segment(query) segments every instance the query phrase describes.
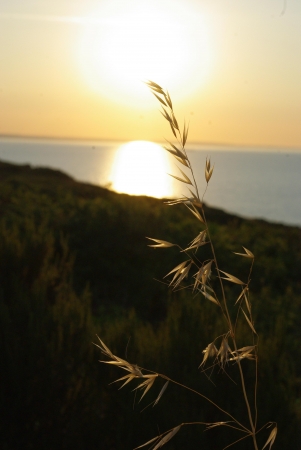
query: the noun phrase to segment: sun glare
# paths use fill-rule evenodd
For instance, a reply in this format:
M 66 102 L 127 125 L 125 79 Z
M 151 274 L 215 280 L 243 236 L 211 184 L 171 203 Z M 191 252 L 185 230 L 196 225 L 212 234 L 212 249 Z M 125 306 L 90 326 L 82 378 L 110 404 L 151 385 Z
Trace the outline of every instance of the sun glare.
M 196 90 L 204 81 L 208 74 L 212 54 L 208 41 L 208 31 L 205 21 L 189 2 L 184 7 L 183 2 L 167 0 L 148 2 L 143 2 L 135 0 L 122 1 L 112 0 L 104 0 L 99 10 L 91 15 L 91 20 L 84 27 L 79 48 L 80 67 L 85 79 L 93 90 L 110 99 L 133 106 L 143 106 L 149 95 L 142 82 L 147 80 L 152 79 L 174 91 L 179 93 L 179 97 L 185 97 Z
M 127 193 L 133 195 L 144 195 L 161 198 L 164 197 L 170 197 L 172 194 L 172 180 L 166 173 L 171 171 L 169 159 L 165 151 L 161 146 L 151 142 L 145 141 L 134 141 L 123 145 L 118 149 L 112 170 L 111 177 L 112 189 L 118 192 Z

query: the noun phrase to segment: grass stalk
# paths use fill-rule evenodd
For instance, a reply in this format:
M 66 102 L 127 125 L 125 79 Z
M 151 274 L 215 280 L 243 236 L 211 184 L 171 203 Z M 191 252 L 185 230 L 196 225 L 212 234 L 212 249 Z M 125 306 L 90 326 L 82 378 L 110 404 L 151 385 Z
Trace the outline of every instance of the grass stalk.
M 100 344 L 96 344 L 104 355 L 110 359 L 102 362 L 114 365 L 126 371 L 126 375 L 115 381 L 123 381 L 122 387 L 135 379 L 140 383 L 135 389 L 139 389 L 143 392 L 141 398 L 151 389 L 158 377 L 167 380 L 153 404 L 158 403 L 170 382 L 189 391 L 207 401 L 223 414 L 230 418 L 230 422 L 219 421 L 214 423 L 199 422 L 199 421 L 183 423 L 152 439 L 139 447 L 149 446 L 152 450 L 156 450 L 164 445 L 177 434 L 183 425 L 205 425 L 208 429 L 223 426 L 237 430 L 246 434 L 226 446 L 224 450 L 247 438 L 252 438 L 254 450 L 258 450 L 257 434 L 264 429 L 266 425 L 257 430 L 258 346 L 258 338 L 254 323 L 249 295 L 249 286 L 254 263 L 254 256 L 251 251 L 243 247 L 244 253 L 234 253 L 241 257 L 249 259 L 250 267 L 246 282 L 220 269 L 214 245 L 206 218 L 203 202 L 214 169 L 211 165 L 210 159 L 206 158 L 205 169 L 205 175 L 206 187 L 201 198 L 192 166 L 185 147 L 188 135 L 188 126 L 184 123 L 183 131 L 180 130 L 173 108 L 169 93 L 156 83 L 149 81 L 147 85 L 160 103 L 162 116 L 169 124 L 176 142 L 167 141 L 168 145 L 164 147 L 183 167 L 182 171 L 179 167 L 180 175 L 170 175 L 181 183 L 192 187 L 189 194 L 167 202 L 169 206 L 184 204 L 202 228 L 201 232 L 189 243 L 187 248 L 155 238 L 148 238 L 153 242 L 149 247 L 160 248 L 179 247 L 180 255 L 185 254 L 187 260 L 182 261 L 165 276 L 170 277 L 169 286 L 172 290 L 187 289 L 192 289 L 193 293 L 203 295 L 214 307 L 218 306 L 223 316 L 226 328 L 224 334 L 217 337 L 203 350 L 204 357 L 199 367 L 205 367 L 210 359 L 214 361 L 211 367 L 219 366 L 226 373 L 227 364 L 231 361 L 237 366 L 238 374 L 240 381 L 242 400 L 245 405 L 249 426 L 243 424 L 228 411 L 224 409 L 207 396 L 190 387 L 176 381 L 165 375 L 144 369 L 114 355 L 106 345 L 99 338 Z M 232 320 L 224 286 L 225 282 L 241 286 L 242 290 L 235 303 L 237 310 L 234 321 Z M 254 365 L 255 379 L 253 388 L 254 406 L 250 404 L 244 373 L 241 362 L 243 359 Z M 237 342 L 236 331 L 238 322 L 248 327 L 252 343 L 239 348 Z M 202 262 L 196 254 L 202 246 L 207 244 L 210 248 L 212 257 Z M 270 450 L 277 435 L 277 424 L 269 423 L 273 427 L 262 450 L 268 446 Z M 191 284 L 187 283 L 186 279 L 191 279 Z M 215 286 L 219 286 L 220 295 Z M 189 171 L 188 176 L 183 170 Z M 228 341 L 230 337 L 231 348 Z

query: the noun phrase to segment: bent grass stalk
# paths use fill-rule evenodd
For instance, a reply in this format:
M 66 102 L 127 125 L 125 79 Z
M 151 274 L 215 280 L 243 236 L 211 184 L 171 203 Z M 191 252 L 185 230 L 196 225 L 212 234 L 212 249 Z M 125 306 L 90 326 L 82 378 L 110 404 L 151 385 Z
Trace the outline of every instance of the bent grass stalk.
M 158 403 L 170 383 L 177 385 L 181 388 L 188 390 L 210 403 L 225 416 L 228 420 L 211 423 L 201 422 L 192 422 L 182 423 L 136 448 L 148 447 L 153 450 L 157 450 L 173 438 L 183 426 L 194 425 L 205 425 L 206 429 L 223 426 L 234 429 L 243 434 L 238 439 L 226 446 L 224 450 L 247 438 L 252 439 L 255 450 L 259 450 L 257 439 L 257 434 L 268 428 L 272 428 L 262 449 L 271 448 L 275 441 L 277 432 L 277 423 L 269 422 L 257 430 L 257 415 L 258 339 L 252 313 L 252 307 L 249 295 L 249 287 L 254 261 L 254 254 L 243 246 L 243 252 L 234 252 L 238 257 L 250 259 L 250 267 L 248 276 L 245 282 L 233 275 L 219 268 L 215 249 L 210 233 L 203 205 L 203 199 L 208 187 L 214 168 L 211 164 L 210 158 L 206 158 L 205 167 L 205 174 L 206 187 L 202 197 L 200 196 L 193 169 L 186 151 L 186 145 L 188 134 L 188 126 L 184 123 L 183 132 L 179 127 L 169 93 L 156 83 L 150 81 L 146 83 L 162 107 L 161 113 L 169 125 L 176 143 L 167 140 L 165 148 L 183 168 L 178 167 L 179 175 L 169 174 L 175 179 L 188 187 L 189 195 L 166 202 L 170 206 L 183 204 L 199 223 L 202 228 L 198 235 L 184 249 L 177 244 L 154 238 L 146 238 L 153 242 L 149 246 L 155 248 L 179 247 L 180 254 L 184 254 L 186 259 L 173 268 L 165 277 L 170 277 L 169 285 L 173 290 L 189 288 L 195 294 L 201 294 L 217 308 L 223 316 L 226 330 L 224 334 L 215 338 L 203 351 L 203 359 L 199 366 L 203 372 L 218 365 L 225 373 L 228 362 L 236 364 L 240 380 L 243 401 L 245 405 L 249 424 L 246 425 L 205 395 L 162 374 L 154 372 L 131 363 L 114 355 L 99 337 L 99 344 L 95 344 L 108 359 L 102 363 L 114 365 L 128 373 L 114 382 L 123 381 L 121 388 L 137 378 L 140 383 L 134 390 L 142 391 L 140 401 L 152 387 L 158 377 L 166 381 L 156 399 L 152 402 L 153 406 Z M 248 360 L 255 365 L 255 380 L 252 397 L 254 405 L 252 407 L 247 391 L 241 360 Z M 235 302 L 237 310 L 234 318 L 231 317 L 224 286 L 224 282 L 239 285 L 242 289 Z M 237 343 L 236 330 L 239 321 L 244 321 L 249 328 L 252 342 L 240 348 Z M 211 258 L 201 262 L 197 256 L 197 252 L 203 245 L 209 245 L 211 250 Z M 188 286 L 183 284 L 189 277 L 193 282 Z M 215 286 L 216 282 L 221 286 L 219 295 Z M 211 365 L 205 368 L 211 359 Z

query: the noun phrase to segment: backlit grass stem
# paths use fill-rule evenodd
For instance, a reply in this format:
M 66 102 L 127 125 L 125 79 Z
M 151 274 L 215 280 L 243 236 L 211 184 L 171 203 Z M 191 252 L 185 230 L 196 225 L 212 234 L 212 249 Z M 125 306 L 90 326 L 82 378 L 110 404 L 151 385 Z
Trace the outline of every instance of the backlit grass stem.
M 137 379 L 138 385 L 133 389 L 142 391 L 141 400 L 153 386 L 159 377 L 166 381 L 158 396 L 153 401 L 154 406 L 158 403 L 170 383 L 174 384 L 191 392 L 213 405 L 221 414 L 226 415 L 230 422 L 221 420 L 213 423 L 199 421 L 182 423 L 136 448 L 148 447 L 153 450 L 160 448 L 173 438 L 183 426 L 192 425 L 205 425 L 207 430 L 221 426 L 232 429 L 245 434 L 223 448 L 228 448 L 247 438 L 252 439 L 254 450 L 258 450 L 257 434 L 270 427 L 272 428 L 262 449 L 272 446 L 276 438 L 277 430 L 277 424 L 270 422 L 257 430 L 258 338 L 252 314 L 252 307 L 249 296 L 249 288 L 254 261 L 254 255 L 250 250 L 244 247 L 242 252 L 234 252 L 238 257 L 250 260 L 250 268 L 246 282 L 225 270 L 221 270 L 206 218 L 203 202 L 204 197 L 213 174 L 214 168 L 211 164 L 210 158 L 206 158 L 204 175 L 206 184 L 203 196 L 200 196 L 193 169 L 186 150 L 189 127 L 184 123 L 182 131 L 176 118 L 169 93 L 156 83 L 151 81 L 146 83 L 160 104 L 162 116 L 168 123 L 176 142 L 167 139 L 165 148 L 182 168 L 178 167 L 179 172 L 171 176 L 188 188 L 188 192 L 180 198 L 174 199 L 167 202 L 169 206 L 183 204 L 198 222 L 201 230 L 185 249 L 175 243 L 156 238 L 147 238 L 152 241 L 150 247 L 163 249 L 171 247 L 178 247 L 180 254 L 180 260 L 173 269 L 168 272 L 166 276 L 169 280 L 169 287 L 174 290 L 185 289 L 191 289 L 194 295 L 200 295 L 210 302 L 213 307 L 220 311 L 224 319 L 225 329 L 223 334 L 214 338 L 203 351 L 203 361 L 198 365 L 205 373 L 206 365 L 210 362 L 209 368 L 218 366 L 225 374 L 230 363 L 237 366 L 241 389 L 241 399 L 236 400 L 245 404 L 248 420 L 247 426 L 207 396 L 164 375 L 144 369 L 114 355 L 104 343 L 99 338 L 100 344 L 96 344 L 108 359 L 102 362 L 116 366 L 125 371 L 126 375 L 115 381 L 123 381 L 122 387 Z M 231 317 L 232 305 L 230 310 L 226 294 L 225 283 L 241 286 L 241 291 L 236 300 L 234 305 L 237 309 L 233 320 Z M 247 387 L 241 361 L 248 360 L 248 364 L 254 365 L 255 379 L 253 387 Z M 239 323 L 248 329 L 251 342 L 246 342 L 243 347 L 239 347 L 237 343 L 236 331 Z M 202 261 L 199 255 L 206 244 L 210 244 L 211 258 Z M 254 406 L 250 404 L 249 395 L 250 389 L 254 398 Z

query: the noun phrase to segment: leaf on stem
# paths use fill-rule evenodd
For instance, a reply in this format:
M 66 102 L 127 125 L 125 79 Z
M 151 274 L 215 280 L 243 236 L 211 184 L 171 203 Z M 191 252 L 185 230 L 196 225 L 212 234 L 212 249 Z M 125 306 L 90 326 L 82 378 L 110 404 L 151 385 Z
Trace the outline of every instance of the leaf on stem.
M 218 422 L 210 423 L 206 424 L 206 429 L 208 430 L 218 426 L 223 426 L 227 425 L 227 424 L 232 422 L 233 421 L 229 421 L 225 422 Z
M 214 167 L 211 167 L 210 159 L 207 159 L 206 157 L 205 177 L 207 183 L 208 183 L 212 175 Z
M 205 287 L 203 285 L 203 289 L 200 290 L 200 291 L 205 297 L 205 298 L 218 305 L 219 307 L 220 305 L 220 304 L 212 295 L 207 292 Z
M 200 222 L 204 223 L 203 217 L 201 215 L 194 205 L 192 203 L 192 208 L 190 208 L 186 203 L 185 205 L 191 212 Z
M 180 430 L 181 426 L 181 424 L 173 429 L 168 433 L 157 443 L 153 449 L 154 450 L 156 450 L 161 447 L 165 444 L 171 439 L 175 436 L 176 433 Z
M 129 372 L 134 375 L 135 375 L 136 378 L 140 378 L 144 376 L 143 375 L 137 365 L 133 365 L 119 358 L 114 355 L 115 361 L 98 361 L 107 364 L 115 365 L 124 370 Z
M 199 367 L 199 368 L 203 366 L 206 362 L 208 358 L 212 358 L 217 356 L 218 352 L 218 351 L 214 343 L 213 342 L 209 344 L 208 345 L 203 351 L 204 355 L 203 360 Z
M 206 156 L 206 166 L 205 166 L 207 171 L 209 171 L 211 166 L 210 158 L 207 158 Z
M 192 244 L 198 243 L 201 242 L 205 242 L 206 240 L 206 234 L 207 236 L 206 230 L 204 230 L 200 232 L 197 236 L 191 243 Z
M 184 123 L 184 128 L 183 130 L 182 143 L 184 149 L 186 143 L 188 134 L 189 126 L 186 126 L 186 123 Z
M 131 374 L 129 374 L 125 375 L 125 376 L 118 379 L 111 383 L 109 384 L 112 384 L 125 379 L 126 381 L 119 387 L 119 391 L 121 389 L 128 383 L 134 379 L 137 378 L 135 375 Z
M 193 197 L 182 196 L 184 197 L 176 199 L 175 199 L 164 202 L 166 204 L 171 206 L 173 205 L 180 204 L 191 205 L 195 205 L 195 201 Z
M 245 253 L 241 253 L 233 252 L 234 254 L 245 257 L 253 259 L 255 257 L 253 253 L 246 248 L 244 246 L 243 248 L 245 251 Z
M 177 138 L 175 130 L 173 124 L 170 122 L 169 121 L 170 126 L 174 136 L 176 137 L 174 138 Z
M 246 319 L 248 324 L 253 332 L 253 333 L 257 335 L 257 333 L 252 323 L 248 317 L 247 316 L 243 309 L 242 310 L 242 311 Z
M 158 375 L 156 374 L 152 375 L 144 375 L 143 378 L 147 378 L 133 390 L 141 389 L 144 389 L 144 391 L 139 401 L 140 402 L 145 395 L 150 389 L 153 386 L 154 382 Z
M 170 176 L 176 179 L 181 182 L 189 184 L 188 182 L 181 178 L 177 176 L 171 174 L 167 174 Z
M 256 346 L 254 345 L 252 346 L 248 346 L 242 347 L 242 348 L 232 352 L 233 356 L 230 360 L 233 361 L 241 360 L 245 358 L 252 360 L 253 360 L 255 359 L 255 355 L 252 353 Z
M 178 123 L 174 114 L 172 110 L 171 112 L 172 118 L 174 128 L 178 130 L 179 131 Z
M 169 94 L 167 90 L 166 94 L 164 94 L 166 101 L 171 110 L 173 109 L 172 104 L 172 102 Z
M 165 146 L 162 147 L 174 156 L 178 156 L 178 155 L 177 151 L 176 151 Z
M 203 231 L 199 233 L 197 237 L 192 241 L 191 241 L 189 245 L 184 251 L 187 251 L 193 249 L 198 249 L 199 247 L 204 245 L 207 244 L 206 239 L 206 230 L 203 230 Z
M 175 159 L 185 166 L 188 167 L 189 167 L 188 163 L 187 163 L 186 159 L 182 159 L 182 158 L 177 156 L 176 154 L 175 157 L 174 155 Z
M 183 262 L 178 265 L 173 269 L 166 275 L 165 275 L 164 279 L 165 278 L 174 272 L 178 272 L 177 273 L 182 270 L 183 266 L 184 268 L 186 264 L 187 263 L 191 260 L 187 260 Z
M 206 175 L 206 179 L 207 183 L 208 183 L 212 175 L 213 171 L 213 166 L 208 173 Z
M 197 289 L 200 283 L 201 284 L 203 285 L 203 288 L 206 284 L 208 278 L 210 278 L 211 272 L 212 261 L 210 261 L 210 262 L 202 266 L 195 275 L 195 281 L 193 290 Z M 209 299 L 206 294 L 202 290 L 200 291 L 204 294 L 203 295 Z M 214 292 L 211 288 L 209 289 L 213 292 Z
M 251 306 L 249 301 L 245 293 L 244 296 L 244 297 L 247 308 L 250 315 L 251 315 Z
M 192 192 L 191 189 L 188 188 L 193 197 L 195 206 L 197 206 L 201 208 L 202 207 L 202 203 L 201 203 L 199 198 L 195 195 L 196 194 Z
M 228 339 L 225 337 L 223 337 L 220 348 L 217 355 L 219 358 L 221 367 L 224 367 L 225 365 L 229 360 L 229 354 L 233 354 L 231 349 L 228 343 Z
M 150 80 L 144 83 L 147 84 L 151 89 L 155 89 L 163 95 L 164 95 L 164 92 L 161 86 L 154 82 Z
M 184 152 L 183 152 L 177 147 L 173 144 L 171 142 L 167 141 L 177 153 L 178 155 L 179 156 L 186 159 L 187 161 L 188 159 L 188 158 L 185 154 Z
M 93 343 L 96 347 L 100 348 L 101 352 L 107 356 L 113 358 L 114 356 L 112 352 L 110 350 L 99 337 L 100 336 L 96 335 L 98 339 L 99 340 L 101 345 L 100 345 Z
M 175 289 L 181 282 L 181 281 L 188 277 L 188 274 L 192 264 L 192 262 L 190 262 L 182 271 L 182 272 L 175 283 L 174 282 L 173 289 Z
M 165 151 L 166 150 L 174 156 L 179 162 L 187 167 L 189 167 L 188 160 L 187 156 L 173 144 L 167 141 L 172 148 L 167 148 L 169 147 L 164 146 Z
M 146 237 L 148 239 L 153 241 L 157 243 L 157 244 L 152 245 L 148 245 L 149 247 L 158 248 L 166 248 L 170 247 L 177 246 L 177 244 L 175 244 L 162 240 Z
M 237 284 L 244 285 L 245 283 L 241 281 L 241 280 L 234 276 L 228 273 L 221 270 L 218 271 L 221 272 L 227 276 L 225 277 L 219 277 L 221 278 L 234 283 Z
M 240 294 L 237 299 L 235 303 L 235 305 L 237 304 L 242 297 L 246 295 L 246 293 L 248 290 L 248 286 L 245 286 Z
M 157 440 L 161 438 L 157 436 L 154 438 L 153 438 L 145 443 L 135 448 L 134 450 L 137 450 L 138 449 L 146 446 L 153 442 L 157 441 L 159 441 Z
M 167 105 L 164 100 L 159 97 L 155 92 L 152 92 L 155 97 L 165 106 L 167 107 Z
M 245 286 L 244 288 L 237 299 L 235 303 L 235 306 L 241 299 L 243 295 L 245 302 L 245 303 L 247 307 L 249 314 L 251 314 L 251 306 L 248 298 L 246 294 L 249 290 L 248 286 Z
M 193 293 L 197 290 L 199 289 L 199 285 L 202 284 L 201 279 L 200 281 L 201 275 L 200 270 L 194 275 L 195 279 L 195 280 L 193 288 Z
M 174 178 L 180 181 L 181 182 L 192 185 L 192 182 L 191 181 L 186 175 L 180 168 L 178 168 L 183 176 L 183 178 L 181 178 L 177 176 L 170 174 L 169 175 Z
M 272 430 L 269 436 L 269 437 L 266 442 L 262 449 L 263 450 L 264 450 L 265 447 L 269 444 L 270 444 L 269 446 L 269 450 L 271 449 L 272 445 L 273 445 L 276 438 L 277 432 L 277 426 L 275 426 Z
M 169 383 L 169 379 L 163 386 L 158 396 L 153 405 L 153 407 L 157 404 L 163 395 L 165 391 L 166 390 Z
M 160 95 L 164 95 L 164 93 L 163 89 L 160 89 L 155 87 L 151 87 L 152 93 L 154 91 L 159 93 Z
M 172 125 L 172 120 L 171 118 L 165 109 L 162 107 L 163 111 L 164 112 L 160 111 L 164 118 Z
M 187 198 L 189 197 L 184 196 L 181 198 L 175 199 L 168 201 L 167 201 L 164 203 L 170 206 L 183 203 L 185 204 L 187 203 L 191 203 L 191 199 Z
M 164 278 L 171 274 L 171 273 L 176 272 L 174 276 L 169 285 L 169 287 L 173 285 L 173 289 L 175 289 L 180 283 L 188 274 L 189 271 L 192 264 L 191 260 L 186 260 L 177 266 L 164 277 Z
M 173 144 L 169 143 L 173 148 L 172 149 L 165 146 L 162 147 L 175 157 L 177 157 L 186 161 L 188 160 L 188 159 L 184 153 L 176 147 Z M 188 167 L 188 165 L 186 162 L 186 166 Z
M 97 336 L 100 342 L 100 345 L 94 344 L 96 346 L 100 349 L 103 354 L 110 358 L 110 361 L 99 361 L 103 363 L 117 366 L 122 369 L 129 373 L 115 381 L 115 382 L 123 380 L 126 380 L 120 389 L 125 385 L 131 381 L 136 378 L 145 378 L 146 376 L 141 372 L 140 368 L 136 365 L 134 365 L 123 359 L 113 354 L 108 347 L 104 344 L 102 340 Z

